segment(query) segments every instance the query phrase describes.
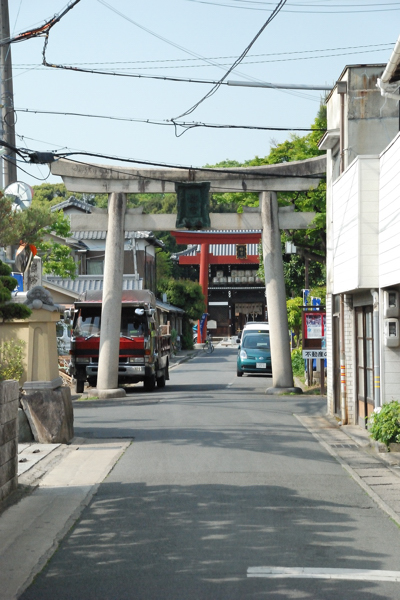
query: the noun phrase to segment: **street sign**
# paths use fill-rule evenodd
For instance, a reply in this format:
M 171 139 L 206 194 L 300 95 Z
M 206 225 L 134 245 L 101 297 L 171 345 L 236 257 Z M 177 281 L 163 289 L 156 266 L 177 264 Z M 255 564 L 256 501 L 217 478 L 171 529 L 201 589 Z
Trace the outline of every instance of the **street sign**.
M 313 350 L 312 349 L 306 350 L 303 349 L 302 353 L 303 359 L 326 359 L 327 357 L 327 350 L 325 349 Z

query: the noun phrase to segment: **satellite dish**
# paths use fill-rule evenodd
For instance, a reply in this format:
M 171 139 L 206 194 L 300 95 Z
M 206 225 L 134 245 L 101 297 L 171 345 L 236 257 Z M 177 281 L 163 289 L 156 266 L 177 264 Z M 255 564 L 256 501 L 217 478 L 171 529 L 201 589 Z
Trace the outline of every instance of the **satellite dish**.
M 24 210 L 29 207 L 32 201 L 33 196 L 34 192 L 32 187 L 25 183 L 21 182 L 16 182 L 9 185 L 4 191 L 4 196 L 11 196 L 15 205 L 14 210 L 20 211 Z

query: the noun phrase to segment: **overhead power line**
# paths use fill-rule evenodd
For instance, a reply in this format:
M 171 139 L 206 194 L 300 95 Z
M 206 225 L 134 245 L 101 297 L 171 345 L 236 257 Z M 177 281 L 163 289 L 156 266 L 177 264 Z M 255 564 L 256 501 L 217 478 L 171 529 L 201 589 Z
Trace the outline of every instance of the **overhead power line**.
M 92 118 L 146 124 L 162 126 L 190 128 L 203 128 L 226 129 L 239 129 L 269 131 L 296 131 L 300 132 L 325 131 L 325 128 L 295 127 L 258 126 L 250 125 L 222 124 L 199 122 L 169 121 L 153 119 L 143 119 L 128 117 L 121 117 L 106 115 L 99 115 L 88 113 L 84 113 L 60 111 L 51 111 L 23 108 L 15 108 L 16 112 L 50 115 Z

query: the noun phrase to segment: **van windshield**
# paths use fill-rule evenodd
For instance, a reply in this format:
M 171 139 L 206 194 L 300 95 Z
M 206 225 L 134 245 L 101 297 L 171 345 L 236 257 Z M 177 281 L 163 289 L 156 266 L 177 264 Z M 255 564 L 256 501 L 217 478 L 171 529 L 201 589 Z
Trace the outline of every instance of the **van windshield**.
M 243 340 L 242 345 L 243 348 L 252 349 L 265 349 L 270 350 L 270 342 L 269 333 L 256 333 L 248 333 L 243 336 Z

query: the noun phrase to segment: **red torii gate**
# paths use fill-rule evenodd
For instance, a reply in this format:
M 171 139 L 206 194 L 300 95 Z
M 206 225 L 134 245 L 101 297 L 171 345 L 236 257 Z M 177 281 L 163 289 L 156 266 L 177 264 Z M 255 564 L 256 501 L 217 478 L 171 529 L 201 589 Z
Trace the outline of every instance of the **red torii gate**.
M 200 264 L 199 283 L 206 300 L 207 311 L 208 309 L 208 280 L 209 264 L 220 264 L 243 263 L 240 259 L 231 256 L 221 257 L 213 257 L 209 252 L 209 244 L 242 244 L 259 243 L 261 239 L 261 231 L 251 232 L 232 232 L 226 231 L 222 232 L 210 231 L 171 231 L 178 244 L 196 244 L 201 246 L 200 259 L 196 257 L 181 257 L 183 264 Z M 197 332 L 197 343 L 204 341 L 207 329 L 207 318 L 205 324 L 203 338 L 202 340 L 199 321 Z M 245 262 L 258 263 L 258 260 L 250 259 Z

